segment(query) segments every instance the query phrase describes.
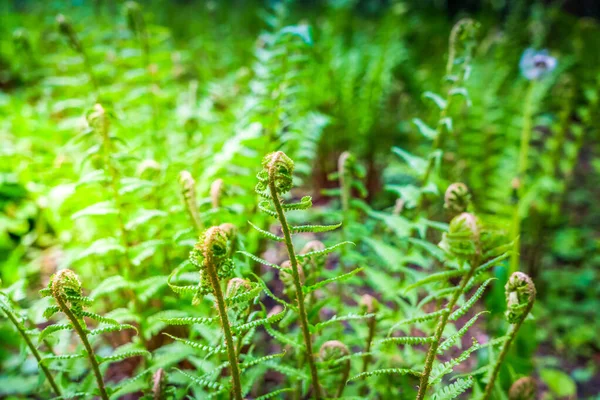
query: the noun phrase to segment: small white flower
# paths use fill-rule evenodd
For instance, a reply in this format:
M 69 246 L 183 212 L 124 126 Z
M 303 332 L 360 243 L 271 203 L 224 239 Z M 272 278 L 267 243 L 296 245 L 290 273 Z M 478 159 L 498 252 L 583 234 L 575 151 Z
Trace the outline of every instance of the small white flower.
M 521 58 L 519 65 L 522 75 L 529 80 L 539 80 L 554 70 L 557 64 L 557 59 L 549 55 L 547 50 L 537 51 L 531 48 L 527 48 L 524 52 Z

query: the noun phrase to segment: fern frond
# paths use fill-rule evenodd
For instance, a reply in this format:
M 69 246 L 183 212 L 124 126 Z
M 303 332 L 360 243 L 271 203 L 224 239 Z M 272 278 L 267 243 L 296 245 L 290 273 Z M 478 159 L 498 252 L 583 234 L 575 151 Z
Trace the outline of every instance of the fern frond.
M 319 256 L 328 254 L 334 251 L 338 248 L 344 245 L 349 244 L 356 245 L 352 242 L 348 241 L 344 241 L 344 242 L 339 243 L 329 247 L 327 247 L 321 250 L 312 251 L 307 253 L 302 254 L 298 254 L 296 255 L 298 259 L 304 259 L 316 256 Z
M 303 293 L 307 294 L 311 293 L 330 283 L 347 279 L 355 275 L 364 269 L 360 267 L 348 273 L 344 274 L 331 278 L 318 282 L 316 284 L 309 286 L 303 286 Z
M 259 326 L 267 324 L 271 324 L 279 321 L 283 318 L 287 310 L 284 307 L 283 310 L 266 318 L 253 321 L 239 325 L 232 326 L 231 328 L 234 333 L 238 333 L 246 331 Z
M 86 311 L 82 311 L 81 314 L 82 317 L 86 317 L 98 322 L 103 323 L 114 325 L 118 325 L 120 323 L 116 321 L 116 320 L 99 315 L 98 314 Z
M 278 265 L 269 262 L 259 257 L 258 257 L 251 253 L 244 251 L 238 251 L 237 253 L 243 254 L 244 255 L 248 257 L 254 261 L 260 264 L 271 267 L 280 271 L 284 270 Z
M 282 389 L 276 390 L 272 392 L 260 396 L 255 398 L 255 400 L 269 400 L 275 398 L 281 398 L 281 394 L 293 391 L 295 390 L 292 388 L 284 388 Z
M 486 311 L 482 311 L 477 314 L 473 317 L 458 331 L 449 337 L 443 342 L 442 342 L 438 348 L 438 354 L 442 354 L 445 351 L 452 347 L 456 341 L 463 337 L 471 326 L 476 322 L 480 315 L 490 312 Z
M 223 389 L 223 385 L 219 384 L 220 383 L 210 381 L 206 379 L 200 378 L 199 378 L 181 370 L 177 368 L 173 368 L 177 371 L 191 380 L 194 384 L 211 389 L 217 390 L 221 390 Z
M 236 304 L 247 301 L 256 297 L 263 289 L 259 284 L 254 283 L 254 287 L 246 292 L 235 295 L 234 296 L 225 298 L 226 304 L 230 306 Z
M 454 368 L 464 361 L 469 358 L 472 353 L 478 350 L 483 347 L 473 338 L 473 345 L 466 350 L 457 357 L 446 362 L 438 365 L 434 367 L 429 379 L 429 384 L 433 385 L 440 381 L 444 376 L 451 372 Z
M 225 353 L 226 350 L 224 345 L 215 346 L 211 346 L 200 343 L 195 341 L 184 339 L 177 337 L 165 332 L 162 333 L 174 340 L 182 343 L 195 349 L 213 353 Z
M 451 314 L 449 318 L 450 320 L 454 321 L 466 314 L 468 310 L 472 307 L 483 294 L 485 290 L 489 283 L 497 278 L 490 278 L 484 282 L 477 290 L 469 300 L 462 306 Z
M 305 210 L 310 208 L 311 206 L 312 208 L 312 197 L 310 196 L 305 196 L 297 203 L 282 203 L 281 205 L 284 210 L 287 211 Z
M 438 318 L 444 314 L 450 312 L 446 309 L 443 309 L 430 313 L 417 316 L 407 319 L 402 320 L 392 326 L 389 331 L 390 333 L 397 327 L 402 325 L 411 324 L 428 321 Z
M 348 379 L 348 382 L 358 379 L 365 378 L 382 375 L 411 375 L 416 377 L 420 377 L 421 373 L 415 370 L 410 369 L 394 368 L 387 369 L 382 369 L 365 372 L 359 374 Z
M 88 355 L 84 352 L 78 354 L 55 355 L 53 355 L 42 358 L 41 363 L 46 363 L 54 361 L 68 360 L 84 358 Z
M 240 368 L 242 371 L 252 367 L 263 363 L 270 360 L 283 357 L 283 356 L 287 353 L 283 352 L 281 353 L 273 354 L 254 359 L 252 360 L 246 361 L 240 364 Z
M 268 324 L 264 326 L 265 330 L 270 336 L 284 345 L 288 345 L 303 352 L 305 347 L 303 343 L 299 343 L 291 339 L 286 335 L 274 329 Z
M 168 325 L 183 325 L 204 324 L 209 324 L 219 320 L 215 317 L 180 317 L 178 318 L 158 318 L 158 320 Z
M 442 388 L 438 391 L 432 395 L 432 400 L 450 400 L 456 398 L 466 391 L 472 386 L 474 382 L 472 376 L 470 376 L 466 379 L 459 379 L 455 382 L 449 385 Z
M 123 329 L 131 329 L 136 331 L 137 333 L 137 329 L 135 326 L 127 324 L 119 324 L 117 325 L 112 325 L 105 327 L 97 328 L 92 330 L 88 330 L 87 333 L 89 335 L 96 335 L 113 332 L 125 330 Z
M 146 350 L 142 349 L 137 349 L 135 350 L 129 350 L 103 357 L 98 356 L 99 360 L 99 364 L 107 363 L 111 363 L 116 361 L 120 361 L 132 357 L 150 357 L 151 353 Z
M 285 239 L 272 233 L 268 231 L 262 229 L 252 223 L 253 222 L 248 221 L 248 224 L 264 237 L 271 240 L 279 242 L 283 242 Z
M 397 344 L 412 345 L 432 343 L 435 337 L 389 337 L 380 340 L 376 343 L 382 345 L 391 343 L 393 344 Z
M 464 275 L 469 271 L 465 269 L 463 270 L 450 270 L 432 274 L 406 287 L 403 291 L 406 293 L 411 290 L 429 283 L 443 281 L 447 281 L 448 279 Z
M 45 328 L 40 332 L 39 337 L 39 341 L 41 341 L 51 334 L 60 331 L 73 329 L 73 325 L 69 323 L 64 323 L 66 324 L 58 324 L 50 325 Z
M 298 233 L 320 233 L 325 232 L 332 231 L 342 226 L 342 223 L 331 225 L 310 225 L 294 226 L 290 226 L 291 233 L 295 234 Z
M 334 323 L 353 320 L 357 320 L 368 319 L 373 317 L 377 314 L 372 313 L 366 314 L 356 314 L 350 313 L 350 314 L 338 317 L 337 315 L 334 316 L 329 320 L 318 323 L 315 325 L 311 325 L 310 328 L 311 332 L 317 332 L 329 325 Z

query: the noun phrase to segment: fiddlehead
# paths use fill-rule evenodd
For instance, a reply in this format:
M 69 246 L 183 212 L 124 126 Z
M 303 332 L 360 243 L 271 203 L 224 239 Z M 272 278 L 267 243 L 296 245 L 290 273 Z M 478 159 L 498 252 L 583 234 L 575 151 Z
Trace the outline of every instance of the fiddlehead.
M 306 306 L 306 295 L 329 283 L 352 276 L 357 270 L 350 273 L 316 283 L 310 286 L 305 285 L 304 278 L 317 278 L 311 276 L 314 272 L 313 263 L 319 264 L 318 258 L 326 255 L 347 242 L 328 247 L 314 244 L 310 250 L 304 253 L 297 253 L 292 242 L 292 235 L 307 232 L 317 233 L 330 231 L 339 228 L 339 224 L 326 226 L 316 225 L 290 226 L 287 220 L 285 212 L 293 210 L 305 210 L 311 207 L 312 201 L 310 197 L 306 196 L 297 203 L 285 203 L 281 197 L 292 189 L 293 181 L 294 162 L 284 153 L 280 151 L 266 155 L 263 161 L 263 169 L 257 174 L 258 182 L 256 186 L 256 192 L 264 199 L 259 204 L 259 209 L 270 216 L 278 219 L 283 233 L 283 237 L 274 234 L 252 225 L 265 238 L 285 243 L 289 259 L 289 275 L 287 266 L 275 267 L 281 271 L 282 280 L 286 274 L 291 278 L 291 286 L 288 294 L 295 296 L 297 311 L 304 341 L 304 356 L 308 362 L 312 383 L 312 396 L 317 399 L 322 398 L 318 374 L 314 356 L 312 338 Z M 267 265 L 271 264 L 251 254 L 246 255 Z
M 231 374 L 233 389 L 233 395 L 236 400 L 242 400 L 242 393 L 239 364 L 231 327 L 227 311 L 225 299 L 221 287 L 221 280 L 230 276 L 234 265 L 230 257 L 228 238 L 224 230 L 216 225 L 206 230 L 190 254 L 190 262 L 200 269 L 200 281 L 197 292 L 194 298 L 195 303 L 199 302 L 201 296 L 210 293 L 214 295 L 223 332 L 225 336 L 225 341 Z
M 519 329 L 531 310 L 535 301 L 536 293 L 535 285 L 529 276 L 521 272 L 515 272 L 510 277 L 505 287 L 506 300 L 507 304 L 506 319 L 511 325 L 507 334 L 508 338 L 504 344 L 500 354 L 490 374 L 483 398 L 483 400 L 489 399 L 493 390 L 495 381 L 497 377 L 505 357 L 507 355 L 511 345 L 515 338 Z
M 329 366 L 329 370 L 332 372 L 338 372 L 339 370 L 340 379 L 336 393 L 335 398 L 341 397 L 343 393 L 349 376 L 351 364 L 350 357 L 350 352 L 346 345 L 337 340 L 326 341 L 320 348 L 319 355 L 322 361 Z
M 536 383 L 534 379 L 530 377 L 523 377 L 515 381 L 510 388 L 508 395 L 509 400 L 535 400 L 537 392 L 537 387 Z
M 465 184 L 460 182 L 457 182 L 450 185 L 447 189 L 445 193 L 444 200 L 444 209 L 452 216 L 454 216 L 466 212 L 470 205 L 471 200 L 471 196 L 468 188 Z
M 73 271 L 66 269 L 58 272 L 51 277 L 48 288 L 42 290 L 41 294 L 45 296 L 52 296 L 57 306 L 50 306 L 43 315 L 48 318 L 60 311 L 69 319 L 69 324 L 60 324 L 50 325 L 41 332 L 40 338 L 61 330 L 73 329 L 81 341 L 85 349 L 84 356 L 88 358 L 96 380 L 100 397 L 104 400 L 109 398 L 106 386 L 100 368 L 100 363 L 111 362 L 134 356 L 145 356 L 149 353 L 144 350 L 130 350 L 105 357 L 96 356 L 88 336 L 128 329 L 136 329 L 132 326 L 127 324 L 121 324 L 116 321 L 85 310 L 92 303 L 92 299 L 84 296 L 79 278 Z M 91 330 L 89 330 L 83 317 L 108 325 Z M 47 359 L 60 358 L 61 356 L 47 357 Z

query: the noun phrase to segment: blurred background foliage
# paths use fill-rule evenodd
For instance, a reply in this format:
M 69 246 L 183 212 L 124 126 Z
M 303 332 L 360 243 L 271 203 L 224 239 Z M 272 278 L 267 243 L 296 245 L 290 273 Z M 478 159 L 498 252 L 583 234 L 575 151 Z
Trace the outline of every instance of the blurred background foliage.
M 537 283 L 536 323 L 522 336 L 510 364 L 518 371 L 534 373 L 549 398 L 594 398 L 600 389 L 599 369 L 600 295 L 599 276 L 600 188 L 600 4 L 595 1 L 527 1 L 523 0 L 409 1 L 346 0 L 281 2 L 237 1 L 142 1 L 150 52 L 144 49 L 144 35 L 131 30 L 120 1 L 13 1 L 0 4 L 0 276 L 4 288 L 11 288 L 14 299 L 21 301 L 46 284 L 51 273 L 65 266 L 74 267 L 91 289 L 119 267 L 115 244 L 96 240 L 114 234 L 114 220 L 71 218 L 72 214 L 107 198 L 106 188 L 94 185 L 100 145 L 77 136 L 85 127 L 84 116 L 98 100 L 114 115 L 113 129 L 121 179 L 128 180 L 121 189 L 125 209 L 139 218 L 130 221 L 134 277 L 162 276 L 186 256 L 186 244 L 194 243 L 176 185 L 179 170 L 188 169 L 194 177 L 206 225 L 226 219 L 241 228 L 248 251 L 265 250 L 265 243 L 247 229 L 246 220 L 265 227 L 265 218 L 255 212 L 254 177 L 261 155 L 280 148 L 295 159 L 303 190 L 313 194 L 319 219 L 338 208 L 334 180 L 329 179 L 342 152 L 351 151 L 362 166 L 363 198 L 350 218 L 360 222 L 343 234 L 371 238 L 346 257 L 347 263 L 365 262 L 365 257 L 395 257 L 382 243 L 391 230 L 377 225 L 384 215 L 392 215 L 399 197 L 402 212 L 411 214 L 422 199 L 402 188 L 414 180 L 411 169 L 390 150 L 395 146 L 420 155 L 431 146 L 411 121 L 416 117 L 429 122 L 438 112 L 421 93 L 438 89 L 444 77 L 450 29 L 457 20 L 468 15 L 481 23 L 467 84 L 471 106 L 453 105 L 454 134 L 443 155 L 446 181 L 462 180 L 471 190 L 475 207 L 490 221 L 502 227 L 511 217 L 524 103 L 529 84 L 519 72 L 519 59 L 526 48 L 548 49 L 559 62 L 555 71 L 534 89 L 530 169 L 524 184 L 521 266 Z M 17 336 L 1 321 L 0 395 L 28 395 L 37 382 L 10 349 L 18 348 Z M 85 56 L 56 29 L 55 18 L 60 13 L 71 19 Z M 499 316 L 505 305 L 500 283 L 485 298 L 487 308 Z M 217 209 L 210 205 L 211 183 L 223 178 L 226 193 Z M 442 205 L 430 206 L 429 220 L 444 220 Z M 365 284 L 380 293 L 384 283 L 374 273 Z M 502 325 L 492 318 L 488 332 L 501 331 Z M 502 283 L 507 279 L 506 267 L 494 271 Z M 163 210 L 166 214 L 137 212 L 141 203 L 145 209 Z M 33 307 L 30 318 L 39 323 L 40 311 Z M 177 306 L 160 304 L 156 310 Z

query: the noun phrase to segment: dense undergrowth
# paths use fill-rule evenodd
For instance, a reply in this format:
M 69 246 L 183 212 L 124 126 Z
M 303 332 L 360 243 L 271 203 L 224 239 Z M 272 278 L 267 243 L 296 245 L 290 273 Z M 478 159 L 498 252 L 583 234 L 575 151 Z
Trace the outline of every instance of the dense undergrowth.
M 450 13 L 436 2 L 268 2 L 92 2 L 17 2 L 4 4 L 0 34 L 0 339 L 0 395 L 8 398 L 287 399 L 361 398 L 376 399 L 529 399 L 592 398 L 598 392 L 598 278 L 600 78 L 600 28 L 597 21 L 562 12 L 560 3 L 518 1 L 481 3 L 471 12 Z

